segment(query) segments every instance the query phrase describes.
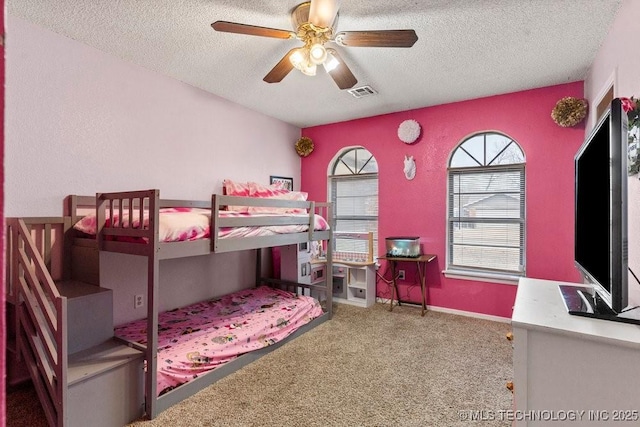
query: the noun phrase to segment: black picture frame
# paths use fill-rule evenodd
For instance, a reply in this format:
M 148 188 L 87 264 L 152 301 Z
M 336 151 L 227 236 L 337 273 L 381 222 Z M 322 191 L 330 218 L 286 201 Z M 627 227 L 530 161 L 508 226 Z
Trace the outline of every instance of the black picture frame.
M 291 177 L 274 176 L 270 176 L 270 184 L 282 184 L 282 187 L 288 190 L 293 191 L 293 178 Z

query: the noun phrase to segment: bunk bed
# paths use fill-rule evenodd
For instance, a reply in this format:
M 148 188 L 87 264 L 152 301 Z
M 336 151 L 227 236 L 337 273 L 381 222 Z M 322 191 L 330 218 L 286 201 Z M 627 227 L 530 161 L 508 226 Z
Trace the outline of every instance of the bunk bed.
M 328 226 L 330 218 L 330 204 L 310 201 L 287 200 L 258 197 L 243 197 L 213 194 L 210 201 L 161 200 L 158 189 L 101 194 L 96 195 L 95 236 L 78 235 L 74 239 L 73 247 L 90 246 L 94 239 L 99 251 L 145 256 L 147 260 L 147 296 L 146 337 L 127 337 L 125 325 L 115 331 L 132 347 L 144 352 L 146 367 L 144 391 L 146 417 L 153 418 L 162 411 L 279 346 L 286 338 L 294 338 L 332 317 L 332 283 L 328 280 L 323 283 L 305 284 L 261 277 L 263 248 L 323 240 L 327 253 L 327 271 L 331 271 L 332 231 Z M 161 260 L 241 250 L 256 250 L 255 286 L 249 294 L 231 295 L 232 301 L 265 293 L 264 285 L 277 288 L 265 296 L 272 303 L 261 303 L 259 309 L 273 304 L 276 310 L 287 311 L 287 307 L 305 308 L 298 318 L 281 318 L 277 320 L 291 329 L 279 337 L 262 337 L 260 346 L 222 363 L 212 363 L 214 369 L 203 375 L 207 363 L 197 357 L 194 364 L 199 374 L 187 382 L 179 381 L 179 387 L 164 387 L 162 378 L 158 378 L 159 368 L 167 368 L 163 360 L 158 360 L 161 338 L 159 323 L 162 317 L 159 311 L 159 264 Z M 167 218 L 179 214 L 194 217 L 202 225 L 202 214 L 208 223 L 204 230 L 174 233 L 166 231 Z M 78 224 L 91 216 L 85 216 L 77 221 L 82 206 L 75 206 L 73 223 Z M 322 299 L 324 310 L 320 306 L 320 301 L 309 303 L 310 297 L 304 297 L 305 291 Z M 239 206 L 258 213 L 249 215 L 232 208 Z M 219 306 L 220 301 L 209 301 L 208 305 Z M 194 362 L 192 353 L 188 353 L 190 363 Z
M 325 321 L 332 316 L 332 282 L 304 284 L 278 279 L 262 278 L 262 249 L 271 247 L 323 240 L 327 255 L 327 271 L 331 271 L 332 231 L 327 226 L 330 220 L 330 204 L 307 201 L 244 197 L 213 194 L 210 201 L 162 200 L 157 189 L 67 197 L 62 217 L 22 218 L 7 218 L 7 259 L 8 343 L 14 362 L 24 364 L 36 388 L 49 424 L 53 426 L 82 425 L 88 418 L 96 425 L 112 426 L 125 424 L 142 415 L 154 419 L 160 412 Z M 214 370 L 200 371 L 204 359 L 189 351 L 188 358 L 198 370 L 197 377 L 178 386 L 158 387 L 159 347 L 164 339 L 158 326 L 165 316 L 176 316 L 181 313 L 199 311 L 190 306 L 165 314 L 159 313 L 159 264 L 161 260 L 241 250 L 256 250 L 255 287 L 237 294 L 199 303 L 220 308 L 229 302 L 233 305 L 239 300 L 249 301 L 261 311 L 272 304 L 284 312 L 305 300 L 309 311 L 294 318 L 281 318 L 281 325 L 291 329 L 280 337 L 260 336 L 258 348 L 213 364 Z M 147 314 L 136 329 L 144 331 L 144 336 L 130 335 L 132 323 L 114 328 L 110 289 L 100 288 L 99 255 L 101 251 L 144 256 L 146 260 Z M 162 241 L 163 213 L 187 210 L 192 215 L 206 216 L 203 232 Z M 255 215 L 239 213 L 231 207 L 243 206 L 263 213 Z M 267 303 L 252 301 L 253 294 L 266 294 Z M 94 224 L 94 236 L 78 224 Z M 315 303 L 309 303 L 308 294 L 319 296 Z M 91 321 L 78 320 L 78 313 L 89 317 Z

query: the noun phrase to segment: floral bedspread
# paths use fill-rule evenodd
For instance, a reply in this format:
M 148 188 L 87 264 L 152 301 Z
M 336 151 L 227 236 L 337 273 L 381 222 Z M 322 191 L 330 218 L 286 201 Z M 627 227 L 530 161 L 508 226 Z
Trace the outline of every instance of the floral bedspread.
M 274 344 L 288 336 L 300 327 L 322 314 L 322 310 L 317 300 L 306 296 L 300 296 L 281 290 L 263 286 L 256 288 L 244 290 L 216 299 L 205 301 L 159 314 L 157 391 L 159 396 L 231 360 L 244 353 Z M 146 318 L 115 327 L 115 335 L 128 340 L 145 344 L 147 323 Z
M 186 208 L 164 208 L 159 210 L 159 242 L 171 242 L 195 240 L 210 237 L 210 223 L 211 211 L 208 209 Z M 262 236 L 303 232 L 309 230 L 306 224 L 300 225 L 286 225 L 255 227 L 224 227 L 219 230 L 219 238 L 232 238 Z M 298 214 L 294 213 L 284 214 L 253 213 L 228 211 L 219 211 L 220 218 L 239 217 L 263 217 L 286 216 L 307 218 L 308 214 Z M 96 214 L 91 214 L 84 217 L 74 225 L 74 229 L 95 237 L 97 226 Z M 125 227 L 130 226 L 135 228 L 139 227 L 140 222 L 139 213 L 134 211 L 132 222 L 129 226 L 130 219 L 128 213 L 124 214 L 122 220 Z M 323 217 L 315 215 L 314 230 L 329 230 L 329 225 Z M 143 227 L 147 229 L 149 220 L 148 212 L 143 212 Z M 118 225 L 121 221 L 118 215 L 114 213 L 114 224 Z M 111 219 L 107 219 L 107 225 L 111 223 Z

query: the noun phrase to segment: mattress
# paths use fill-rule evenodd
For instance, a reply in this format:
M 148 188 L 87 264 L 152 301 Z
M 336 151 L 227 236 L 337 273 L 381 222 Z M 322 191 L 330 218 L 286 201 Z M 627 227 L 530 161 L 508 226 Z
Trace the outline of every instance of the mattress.
M 196 240 L 210 237 L 211 210 L 207 209 L 195 208 L 164 208 L 159 210 L 159 242 L 172 242 Z M 218 238 L 233 238 L 266 236 L 304 232 L 308 230 L 308 225 L 303 224 L 295 225 L 282 225 L 251 227 L 220 227 Z M 308 218 L 308 214 L 292 213 L 257 213 L 226 211 L 219 211 L 220 218 L 246 217 L 286 217 Z M 90 236 L 95 236 L 97 227 L 96 214 L 91 214 L 85 216 L 74 225 L 74 229 Z M 122 220 L 123 226 L 136 228 L 140 226 L 139 214 L 135 211 L 130 225 L 129 214 L 124 214 Z M 329 224 L 321 215 L 314 215 L 314 230 L 329 230 Z M 148 228 L 148 212 L 143 212 L 143 227 Z M 114 218 L 114 224 L 119 227 L 120 219 L 116 214 Z M 107 224 L 112 223 L 107 217 Z
M 323 313 L 317 300 L 307 296 L 300 296 L 281 290 L 262 286 L 256 288 L 244 290 L 219 298 L 201 302 L 159 314 L 157 391 L 161 395 L 230 361 L 245 353 L 277 343 Z M 130 341 L 146 344 L 147 336 L 147 319 L 143 319 L 115 327 L 115 335 Z

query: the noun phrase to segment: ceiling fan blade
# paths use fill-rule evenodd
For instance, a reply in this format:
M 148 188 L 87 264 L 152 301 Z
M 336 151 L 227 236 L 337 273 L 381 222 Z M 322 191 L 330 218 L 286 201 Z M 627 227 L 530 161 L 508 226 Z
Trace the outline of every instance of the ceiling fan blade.
M 266 37 L 284 39 L 294 38 L 295 34 L 290 31 L 265 27 L 255 26 L 244 24 L 225 21 L 217 21 L 211 24 L 212 28 L 217 31 L 241 34 Z
M 339 7 L 338 0 L 311 0 L 309 12 L 309 22 L 318 27 L 328 28 L 331 27 L 336 17 Z
M 335 68 L 328 72 L 334 81 L 341 90 L 348 89 L 354 86 L 357 82 L 356 78 L 351 71 L 344 61 L 334 49 L 328 49 L 328 52 L 332 54 L 339 62 L 339 65 Z
M 293 48 L 285 54 L 285 55 L 272 69 L 263 79 L 266 83 L 276 83 L 282 81 L 294 67 L 289 59 L 290 55 L 298 48 Z
M 414 45 L 418 38 L 414 30 L 375 30 L 373 31 L 350 31 L 337 33 L 334 39 L 337 43 L 344 46 L 353 47 L 410 47 Z

